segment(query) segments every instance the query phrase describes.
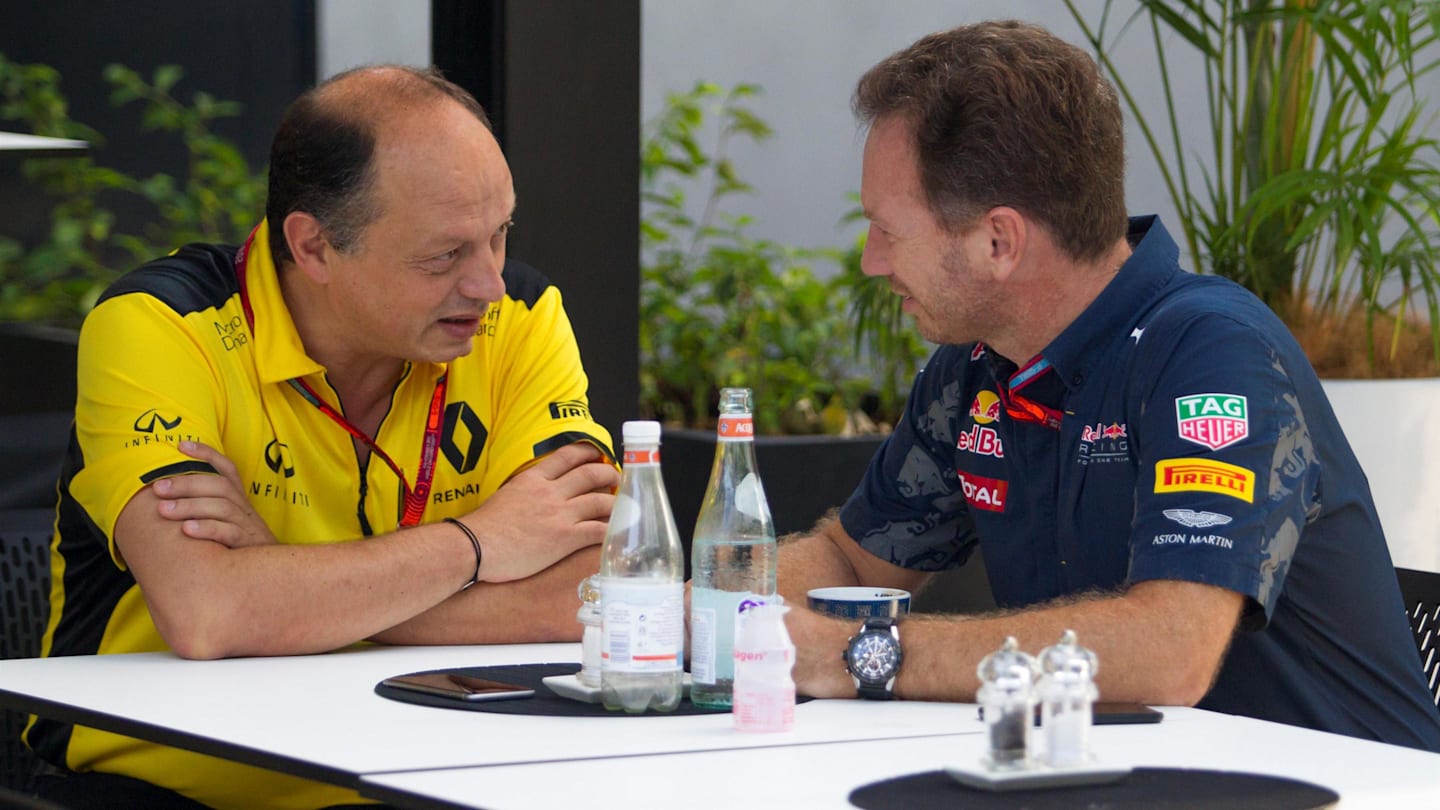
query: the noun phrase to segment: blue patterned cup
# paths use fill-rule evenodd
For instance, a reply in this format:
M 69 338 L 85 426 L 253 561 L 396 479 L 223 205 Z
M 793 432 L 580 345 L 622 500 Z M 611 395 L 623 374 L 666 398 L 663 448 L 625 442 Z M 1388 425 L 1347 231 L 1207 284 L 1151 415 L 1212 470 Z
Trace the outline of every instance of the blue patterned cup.
M 828 587 L 809 590 L 807 594 L 809 607 L 818 612 L 842 618 L 861 619 L 877 616 L 901 617 L 908 614 L 911 595 L 908 591 L 892 588 L 862 587 Z

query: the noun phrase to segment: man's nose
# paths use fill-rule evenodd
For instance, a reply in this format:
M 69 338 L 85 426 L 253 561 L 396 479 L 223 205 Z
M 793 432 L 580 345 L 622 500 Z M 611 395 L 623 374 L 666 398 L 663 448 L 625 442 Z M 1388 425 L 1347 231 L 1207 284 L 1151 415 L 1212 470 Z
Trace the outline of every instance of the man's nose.
M 883 249 L 883 237 L 877 235 L 875 227 L 872 223 L 869 227 L 864 247 L 862 251 L 860 266 L 863 273 L 868 276 L 879 277 L 891 275 L 888 258 Z
M 481 300 L 488 303 L 498 301 L 504 296 L 505 286 L 502 276 L 504 256 L 489 250 L 482 250 L 473 262 L 466 266 L 459 285 L 459 293 L 468 299 Z

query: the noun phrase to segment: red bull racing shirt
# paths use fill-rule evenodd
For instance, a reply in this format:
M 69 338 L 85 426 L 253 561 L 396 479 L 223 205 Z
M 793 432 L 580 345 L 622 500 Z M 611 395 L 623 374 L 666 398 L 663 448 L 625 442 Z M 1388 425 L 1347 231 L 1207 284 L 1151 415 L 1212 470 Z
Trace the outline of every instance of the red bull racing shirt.
M 1069 594 L 1158 578 L 1200 582 L 1234 590 L 1247 598 L 1241 628 L 1202 707 L 1440 752 L 1440 718 L 1425 686 L 1388 551 L 1367 483 L 1313 370 L 1285 326 L 1255 296 L 1225 279 L 1182 272 L 1177 247 L 1156 217 L 1131 220 L 1132 256 L 1092 304 L 1036 357 L 1020 367 L 982 344 L 942 346 L 917 376 L 902 420 L 839 515 L 844 529 L 870 553 L 904 568 L 935 571 L 958 566 L 980 547 L 994 595 L 1001 607 L 1023 607 Z

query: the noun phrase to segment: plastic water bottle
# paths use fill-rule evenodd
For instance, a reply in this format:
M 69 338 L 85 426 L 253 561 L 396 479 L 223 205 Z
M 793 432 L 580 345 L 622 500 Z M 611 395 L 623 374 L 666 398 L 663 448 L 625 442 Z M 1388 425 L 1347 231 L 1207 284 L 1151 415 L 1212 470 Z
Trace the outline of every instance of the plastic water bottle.
M 728 708 L 732 700 L 734 643 L 746 611 L 776 598 L 776 540 L 773 522 L 755 462 L 751 391 L 745 388 L 725 388 L 721 390 L 716 452 L 708 485 L 697 519 L 692 548 L 691 639 L 691 701 L 699 707 Z
M 1066 629 L 1059 643 L 1043 650 L 1039 658 L 1042 673 L 1039 687 L 1043 734 L 1045 741 L 1045 762 L 1052 767 L 1067 767 L 1087 764 L 1091 759 L 1089 748 L 1089 729 L 1093 722 L 1092 707 L 1099 693 L 1092 680 L 1098 671 L 1098 659 L 1094 652 L 1079 645 L 1074 631 Z
M 624 456 L 621 481 L 602 548 L 600 571 L 597 577 L 602 617 L 601 697 L 605 707 L 638 714 L 650 709 L 672 712 L 681 701 L 684 630 L 683 553 L 661 474 L 659 449 L 661 430 L 658 421 L 629 421 L 623 425 Z
M 751 732 L 783 732 L 793 729 L 796 689 L 792 674 L 795 658 L 795 647 L 790 638 L 784 622 L 784 615 L 790 609 L 776 602 L 755 607 L 749 611 L 735 642 L 734 657 L 733 717 L 735 730 Z

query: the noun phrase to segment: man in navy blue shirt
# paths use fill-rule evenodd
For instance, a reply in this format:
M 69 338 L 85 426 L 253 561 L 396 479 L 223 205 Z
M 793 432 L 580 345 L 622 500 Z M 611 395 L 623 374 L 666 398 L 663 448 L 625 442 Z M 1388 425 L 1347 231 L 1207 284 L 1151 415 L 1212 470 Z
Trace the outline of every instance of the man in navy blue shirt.
M 780 589 L 796 605 L 811 587 L 852 584 L 922 589 L 934 572 L 959 565 L 980 547 L 1001 613 L 977 617 L 909 617 L 901 623 L 845 621 L 798 609 L 790 614 L 800 690 L 816 696 L 975 700 L 978 661 L 1012 635 L 1033 654 L 1071 629 L 1099 656 L 1102 699 L 1200 707 L 1440 751 L 1440 718 L 1425 687 L 1390 559 L 1367 484 L 1312 369 L 1283 324 L 1254 296 L 1226 280 L 1182 272 L 1176 245 L 1155 217 L 1126 219 L 1123 195 L 1123 124 L 1115 92 L 1086 53 L 1031 25 L 1001 22 L 968 26 L 924 38 L 869 70 L 855 93 L 856 112 L 869 127 L 860 196 L 870 227 L 862 267 L 889 282 L 924 337 L 942 345 L 916 379 L 904 417 L 837 518 L 781 546 Z

